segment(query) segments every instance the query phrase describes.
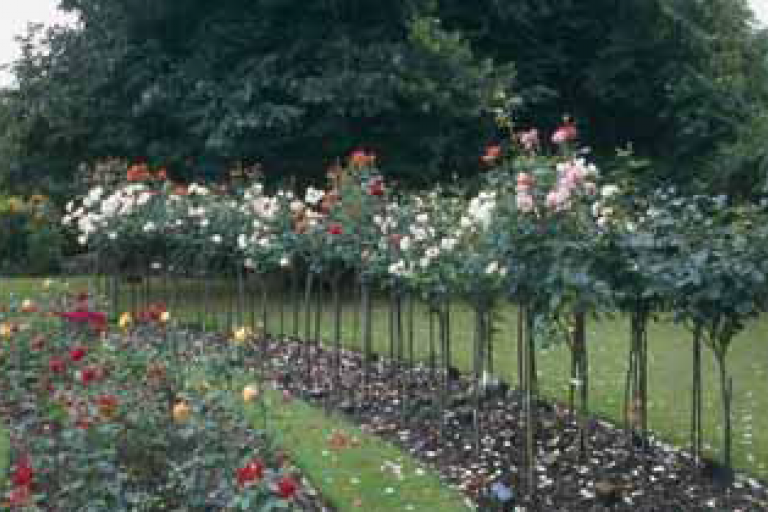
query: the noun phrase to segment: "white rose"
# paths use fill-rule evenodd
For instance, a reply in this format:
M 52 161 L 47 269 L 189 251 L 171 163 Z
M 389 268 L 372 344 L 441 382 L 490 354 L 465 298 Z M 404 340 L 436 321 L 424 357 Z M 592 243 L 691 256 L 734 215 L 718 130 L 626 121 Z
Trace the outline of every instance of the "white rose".
M 610 184 L 602 187 L 601 190 L 601 196 L 604 198 L 609 198 L 618 195 L 620 191 L 618 186 Z
M 498 262 L 494 261 L 490 263 L 489 263 L 486 268 L 485 270 L 485 274 L 489 275 L 498 273 L 499 271 L 499 266 Z
M 455 247 L 457 244 L 457 240 L 454 238 L 446 238 L 441 241 L 441 246 L 443 250 L 448 251 L 452 251 Z

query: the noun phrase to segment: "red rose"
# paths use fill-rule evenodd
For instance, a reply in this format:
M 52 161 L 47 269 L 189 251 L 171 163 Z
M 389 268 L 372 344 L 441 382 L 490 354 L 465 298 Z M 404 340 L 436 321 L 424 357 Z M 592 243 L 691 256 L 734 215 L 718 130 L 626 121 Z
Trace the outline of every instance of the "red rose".
M 369 153 L 361 149 L 357 149 L 350 155 L 349 160 L 350 164 L 355 167 L 365 167 L 370 166 L 374 164 L 376 160 L 376 156 L 373 152 Z
M 382 179 L 377 179 L 372 181 L 369 185 L 368 190 L 369 195 L 374 196 L 382 196 L 384 193 L 384 187 Z
M 328 232 L 332 235 L 340 235 L 343 233 L 343 229 L 341 224 L 336 223 L 329 225 Z
M 481 158 L 482 161 L 487 164 L 491 164 L 495 162 L 501 155 L 502 149 L 500 145 L 494 144 L 496 145 L 490 145 L 486 147 L 485 154 Z
M 84 347 L 75 347 L 69 351 L 70 359 L 74 362 L 78 362 L 82 360 L 85 356 L 88 350 Z
M 34 471 L 27 458 L 23 458 L 17 465 L 12 475 L 11 480 L 14 486 L 19 487 L 27 487 L 32 484 L 34 476 Z
M 82 416 L 77 419 L 75 425 L 77 428 L 82 430 L 86 430 L 90 428 L 91 424 L 88 417 L 86 416 Z
M 49 370 L 53 373 L 63 373 L 66 368 L 66 364 L 64 360 L 59 358 L 54 358 L 49 361 Z
M 83 384 L 86 385 L 96 380 L 99 376 L 101 372 L 95 368 L 91 367 L 86 367 L 81 371 L 80 375 L 80 379 Z
M 237 482 L 240 487 L 244 487 L 250 483 L 259 481 L 263 478 L 264 470 L 264 465 L 260 460 L 255 459 L 242 467 L 237 469 L 236 472 Z
M 105 313 L 88 311 L 87 308 L 78 311 L 59 313 L 54 313 L 55 315 L 74 323 L 85 324 L 89 325 L 98 331 L 106 329 L 107 317 Z
M 15 487 L 8 495 L 8 505 L 12 508 L 19 508 L 24 507 L 30 504 L 32 497 L 32 492 L 28 486 L 21 486 L 19 487 Z
M 293 477 L 289 476 L 284 476 L 278 481 L 277 486 L 277 491 L 279 496 L 284 499 L 289 499 L 293 497 L 297 491 L 299 486 Z

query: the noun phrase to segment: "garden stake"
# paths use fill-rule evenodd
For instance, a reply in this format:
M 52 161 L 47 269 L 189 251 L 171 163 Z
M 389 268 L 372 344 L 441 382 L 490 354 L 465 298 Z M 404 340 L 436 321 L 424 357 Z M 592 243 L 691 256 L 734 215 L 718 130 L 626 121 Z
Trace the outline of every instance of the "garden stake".
M 589 387 L 588 358 L 586 339 L 585 318 L 585 313 L 580 311 L 574 314 L 574 320 L 573 343 L 576 366 L 580 400 L 579 408 L 580 412 L 579 443 L 579 448 L 582 459 L 586 457 L 587 449 L 587 433 L 589 417 L 588 396 Z
M 334 381 L 333 390 L 341 390 L 342 383 L 341 374 L 341 361 L 342 357 L 341 348 L 341 341 L 342 335 L 341 331 L 342 313 L 342 309 L 340 293 L 340 272 L 333 275 L 331 284 L 332 288 L 333 316 L 334 314 L 333 329 L 333 335 L 334 355 L 333 359 L 334 377 Z M 330 400 L 331 393 L 328 394 Z
M 307 272 L 305 284 L 304 311 L 305 315 L 305 338 L 303 343 L 305 367 L 305 378 L 307 382 L 309 382 L 311 369 L 310 350 L 310 342 L 312 334 L 311 327 L 311 299 L 312 295 L 313 273 L 311 270 Z
M 295 341 L 299 341 L 300 321 L 300 300 L 299 277 L 300 279 L 298 264 L 291 267 L 291 293 L 293 309 L 293 336 Z
M 361 284 L 361 301 L 362 317 L 361 322 L 364 352 L 364 376 L 363 395 L 366 400 L 369 392 L 371 364 L 372 362 L 372 312 L 369 285 L 366 278 L 363 278 Z
M 396 353 L 396 361 L 392 362 L 395 377 L 397 380 L 399 389 L 400 411 L 401 418 L 405 418 L 405 407 L 407 403 L 406 392 L 403 363 L 405 358 L 404 351 L 404 346 L 405 342 L 404 337 L 404 329 L 402 315 L 403 298 L 401 293 L 398 291 L 395 302 L 395 313 Z
M 525 305 L 521 302 L 517 308 L 517 364 L 518 386 L 520 390 L 525 390 L 524 375 L 524 351 L 525 337 L 526 315 L 526 310 Z
M 449 302 L 445 299 L 441 299 L 442 303 L 439 306 L 439 316 L 438 320 L 439 336 L 443 366 L 443 384 L 440 388 L 440 414 L 443 416 L 440 418 L 441 432 L 441 436 L 445 439 L 447 426 L 443 412 L 447 410 L 450 391 L 451 371 L 450 331 L 450 307 Z
M 692 404 L 691 411 L 692 415 L 691 420 L 691 449 L 693 458 L 696 465 L 700 465 L 701 461 L 702 447 L 703 442 L 702 437 L 702 419 L 701 415 L 702 407 L 701 357 L 701 344 L 703 332 L 703 327 L 701 323 L 697 323 L 694 327 L 693 339 L 692 378 Z
M 474 441 L 476 456 L 480 457 L 481 449 L 481 412 L 482 404 L 481 397 L 483 382 L 485 354 L 485 337 L 486 331 L 485 320 L 486 310 L 481 306 L 475 306 L 474 354 L 474 375 L 475 379 L 474 388 L 474 409 L 473 419 Z
M 638 440 L 643 449 L 647 449 L 647 324 L 648 314 L 645 309 L 637 309 L 630 314 L 630 345 L 629 362 L 624 395 L 624 420 L 628 445 L 633 452 Z
M 527 340 L 524 344 L 524 379 L 525 385 L 524 389 L 525 397 L 524 402 L 526 431 L 525 444 L 525 470 L 527 486 L 527 492 L 529 499 L 533 500 L 536 490 L 536 482 L 534 470 L 535 462 L 535 415 L 534 406 L 535 392 L 533 374 L 534 370 L 533 356 L 535 348 L 535 331 L 534 324 L 536 319 L 534 311 L 530 308 L 526 308 L 526 326 L 525 331 Z
M 408 297 L 408 362 L 409 371 L 408 375 L 410 383 L 414 376 L 414 371 L 416 366 L 415 357 L 415 315 L 416 299 L 415 294 L 409 292 Z
M 287 281 L 285 273 L 281 271 L 280 275 L 279 290 L 279 304 L 280 302 L 279 318 L 279 337 L 282 341 L 285 337 L 286 330 L 285 329 L 285 302 L 284 298 L 286 286 L 286 281 Z M 278 294 L 275 294 L 276 297 Z
M 435 304 L 434 306 L 431 301 L 428 305 L 428 330 L 429 352 L 429 357 L 430 379 L 434 379 L 435 375 L 436 358 L 435 337 L 435 318 L 438 314 Z
M 316 286 L 315 295 L 314 329 L 314 335 L 312 339 L 312 343 L 315 347 L 319 347 L 321 344 L 321 330 L 323 310 L 323 300 L 324 282 L 318 278 L 318 286 Z

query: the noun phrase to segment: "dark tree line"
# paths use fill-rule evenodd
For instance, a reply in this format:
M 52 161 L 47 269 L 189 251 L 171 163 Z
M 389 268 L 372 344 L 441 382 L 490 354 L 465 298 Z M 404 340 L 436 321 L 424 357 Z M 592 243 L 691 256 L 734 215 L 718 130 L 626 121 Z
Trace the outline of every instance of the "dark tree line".
M 607 161 L 617 148 L 631 143 L 636 154 L 652 161 L 639 178 L 642 183 L 672 182 L 684 187 L 726 190 L 744 196 L 754 195 L 765 183 L 766 166 L 761 134 L 768 132 L 766 113 L 768 81 L 765 34 L 757 29 L 744 0 L 592 0 L 479 0 L 472 2 L 453 0 L 332 0 L 300 2 L 293 0 L 61 0 L 61 7 L 79 14 L 77 26 L 33 31 L 23 39 L 24 55 L 15 65 L 18 87 L 3 92 L 2 115 L 5 119 L 0 147 L 7 187 L 49 180 L 66 183 L 76 165 L 114 155 L 169 166 L 174 173 L 216 173 L 232 162 L 260 163 L 268 178 L 320 179 L 334 159 L 359 146 L 376 151 L 393 178 L 416 185 L 477 173 L 482 146 L 498 137 L 493 111 L 508 108 L 517 126 L 555 127 L 566 112 L 574 115 L 585 142 Z

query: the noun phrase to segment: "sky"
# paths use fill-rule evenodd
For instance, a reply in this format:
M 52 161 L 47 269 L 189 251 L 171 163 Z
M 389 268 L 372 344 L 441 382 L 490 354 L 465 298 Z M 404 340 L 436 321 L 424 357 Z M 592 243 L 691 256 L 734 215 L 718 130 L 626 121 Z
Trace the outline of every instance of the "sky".
M 59 0 L 5 0 L 0 12 L 0 65 L 11 63 L 19 56 L 19 46 L 14 37 L 25 32 L 28 22 L 41 22 L 48 24 L 67 22 L 72 20 L 56 9 Z M 768 26 L 768 0 L 748 0 L 752 7 L 757 17 L 764 25 Z M 7 70 L 0 69 L 0 86 L 11 84 L 11 77 Z
M 57 10 L 58 0 L 4 0 L 0 9 L 0 65 L 9 64 L 19 57 L 19 44 L 15 41 L 15 37 L 26 32 L 27 24 L 41 22 L 47 25 L 64 22 L 71 22 L 71 18 Z M 11 74 L 3 68 L 0 72 L 0 86 L 8 85 L 11 81 Z

